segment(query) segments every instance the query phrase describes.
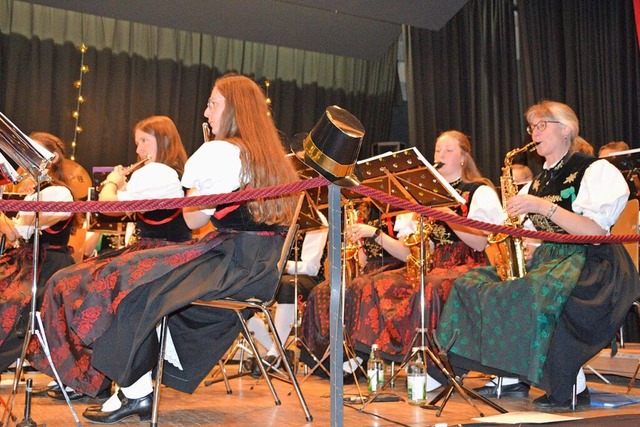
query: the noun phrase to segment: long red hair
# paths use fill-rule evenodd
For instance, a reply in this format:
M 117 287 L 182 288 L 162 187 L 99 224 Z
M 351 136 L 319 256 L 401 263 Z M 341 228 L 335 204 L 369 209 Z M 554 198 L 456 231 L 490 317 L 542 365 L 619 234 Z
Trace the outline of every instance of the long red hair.
M 225 108 L 222 114 L 220 128 L 215 139 L 224 140 L 240 147 L 242 164 L 241 181 L 242 187 L 259 188 L 293 182 L 299 179 L 291 161 L 287 156 L 269 110 L 265 94 L 256 83 L 246 77 L 230 73 L 218 79 L 214 85 L 225 99 Z M 289 196 L 255 200 L 248 202 L 248 208 L 257 223 L 289 225 L 297 198 Z

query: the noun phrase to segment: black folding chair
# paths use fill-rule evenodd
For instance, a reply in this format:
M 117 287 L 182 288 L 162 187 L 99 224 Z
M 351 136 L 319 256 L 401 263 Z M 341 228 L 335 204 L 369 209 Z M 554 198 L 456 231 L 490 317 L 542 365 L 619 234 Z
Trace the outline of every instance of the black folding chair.
M 285 351 L 278 335 L 269 309 L 275 302 L 284 270 L 298 229 L 297 220 L 303 200 L 302 194 L 298 201 L 295 213 L 285 239 L 277 266 L 279 273 L 273 286 L 274 292 L 269 300 L 262 300 L 255 298 L 244 300 L 238 300 L 231 298 L 210 301 L 196 300 L 192 304 L 196 305 L 236 311 L 243 329 L 243 333 L 254 355 L 259 362 L 258 364 L 274 398 L 276 405 L 281 403 L 275 389 L 264 365 L 260 360 L 256 344 L 248 328 L 243 311 L 248 310 L 256 312 L 262 312 L 268 324 L 269 329 L 277 346 L 281 362 L 284 366 L 287 374 L 296 391 L 307 421 L 312 421 L 312 416 L 300 388 L 292 368 L 286 356 Z M 161 322 L 160 335 L 160 347 L 156 377 L 156 386 L 154 390 L 151 420 L 151 426 L 156 427 L 158 423 L 158 410 L 166 346 L 166 339 L 168 316 L 164 316 Z

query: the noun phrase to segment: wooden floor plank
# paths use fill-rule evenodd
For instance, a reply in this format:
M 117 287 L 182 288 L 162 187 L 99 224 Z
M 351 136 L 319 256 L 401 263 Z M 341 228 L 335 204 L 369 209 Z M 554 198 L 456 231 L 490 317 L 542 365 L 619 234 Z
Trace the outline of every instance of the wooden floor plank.
M 160 409 L 160 426 L 245 426 L 249 425 L 281 427 L 296 426 L 330 426 L 331 415 L 329 408 L 329 381 L 313 376 L 303 383 L 302 389 L 314 419 L 311 423 L 307 423 L 298 400 L 290 385 L 278 381 L 274 382 L 281 400 L 281 405 L 276 405 L 264 381 L 246 376 L 231 380 L 232 394 L 227 394 L 222 383 L 199 387 L 194 394 L 184 394 L 163 386 Z M 433 411 L 410 405 L 404 401 L 373 403 L 362 409 L 360 405 L 346 405 L 342 425 L 353 427 L 358 426 L 431 426 L 437 423 L 446 423 L 450 426 L 472 422 L 472 418 L 479 416 L 479 412 L 458 396 L 454 395 L 438 418 Z M 42 396 L 32 399 L 31 417 L 38 425 L 45 424 L 49 427 L 66 427 L 76 425 L 66 402 L 59 402 Z M 589 418 L 618 414 L 636 414 L 640 412 L 640 405 L 634 404 L 615 409 L 603 408 L 592 408 L 566 415 Z M 588 375 L 588 385 L 600 391 L 608 391 L 625 394 L 628 378 L 607 376 L 615 382 L 608 386 L 594 376 Z M 541 390 L 533 388 L 529 399 L 502 399 L 497 402 L 509 411 L 527 411 L 534 410 L 530 400 L 542 394 Z M 24 382 L 21 382 L 15 401 L 14 412 L 20 422 L 24 417 Z M 6 401 L 10 393 L 13 376 L 4 374 L 0 386 L 0 394 Z M 400 374 L 395 388 L 384 389 L 405 399 L 405 378 Z M 80 418 L 82 425 L 93 425 L 81 418 L 81 413 L 90 405 L 96 403 L 91 401 L 74 401 L 74 407 Z M 26 376 L 33 378 L 34 388 L 48 384 L 49 378 L 39 373 L 31 373 Z M 481 386 L 487 378 L 473 373 L 464 383 L 471 387 Z M 477 408 L 486 415 L 496 415 L 496 411 L 478 401 Z M 136 417 L 116 425 L 121 426 L 143 426 Z M 345 396 L 357 395 L 356 385 L 348 385 L 343 388 Z M 640 389 L 637 382 L 630 395 L 640 397 Z M 435 398 L 435 392 L 428 395 Z M 361 389 L 366 389 L 364 382 Z M 301 371 L 298 378 L 302 378 Z

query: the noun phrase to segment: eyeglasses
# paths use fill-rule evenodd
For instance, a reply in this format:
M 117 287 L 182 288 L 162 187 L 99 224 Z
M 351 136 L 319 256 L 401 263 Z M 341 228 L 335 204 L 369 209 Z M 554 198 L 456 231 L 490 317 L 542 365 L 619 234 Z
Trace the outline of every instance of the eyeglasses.
M 212 98 L 208 100 L 206 104 L 206 108 L 210 108 L 213 109 L 215 105 L 216 102 L 224 101 L 226 99 L 222 97 L 218 97 L 216 98 Z
M 537 123 L 537 124 L 533 125 L 529 125 L 526 129 L 528 134 L 531 135 L 535 129 L 537 129 L 541 132 L 543 132 L 546 128 L 548 123 L 562 123 L 558 121 L 548 120 L 542 120 Z

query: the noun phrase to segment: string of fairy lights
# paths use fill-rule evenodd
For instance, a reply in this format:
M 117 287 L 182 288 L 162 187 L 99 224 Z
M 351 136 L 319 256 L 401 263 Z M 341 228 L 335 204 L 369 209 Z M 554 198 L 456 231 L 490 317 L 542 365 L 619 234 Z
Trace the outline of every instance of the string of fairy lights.
M 265 80 L 264 84 L 265 86 L 266 104 L 267 102 L 268 110 L 267 115 L 270 116 L 271 116 L 271 106 L 272 102 L 270 97 L 269 96 L 269 92 L 270 82 L 269 80 Z
M 84 42 L 79 48 L 81 55 L 79 78 L 74 82 L 74 86 L 77 90 L 76 107 L 72 113 L 72 117 L 75 121 L 74 132 L 73 138 L 71 144 L 71 152 L 70 159 L 75 161 L 75 157 L 78 135 L 82 133 L 83 129 L 80 125 L 80 110 L 81 106 L 85 101 L 82 91 L 83 75 L 89 72 L 89 67 L 84 63 L 85 55 L 88 49 Z
M 89 66 L 84 63 L 85 55 L 88 49 L 84 42 L 79 48 L 81 55 L 79 78 L 74 82 L 74 86 L 77 90 L 76 107 L 72 113 L 72 117 L 75 121 L 74 126 L 74 133 L 71 145 L 71 150 L 70 159 L 75 161 L 75 157 L 78 137 L 83 131 L 83 129 L 80 125 L 80 117 L 81 105 L 86 101 L 82 93 L 83 75 L 89 72 Z M 270 80 L 266 80 L 264 81 L 266 96 L 266 102 L 268 106 L 268 115 L 271 116 L 271 109 L 272 101 L 269 95 Z

